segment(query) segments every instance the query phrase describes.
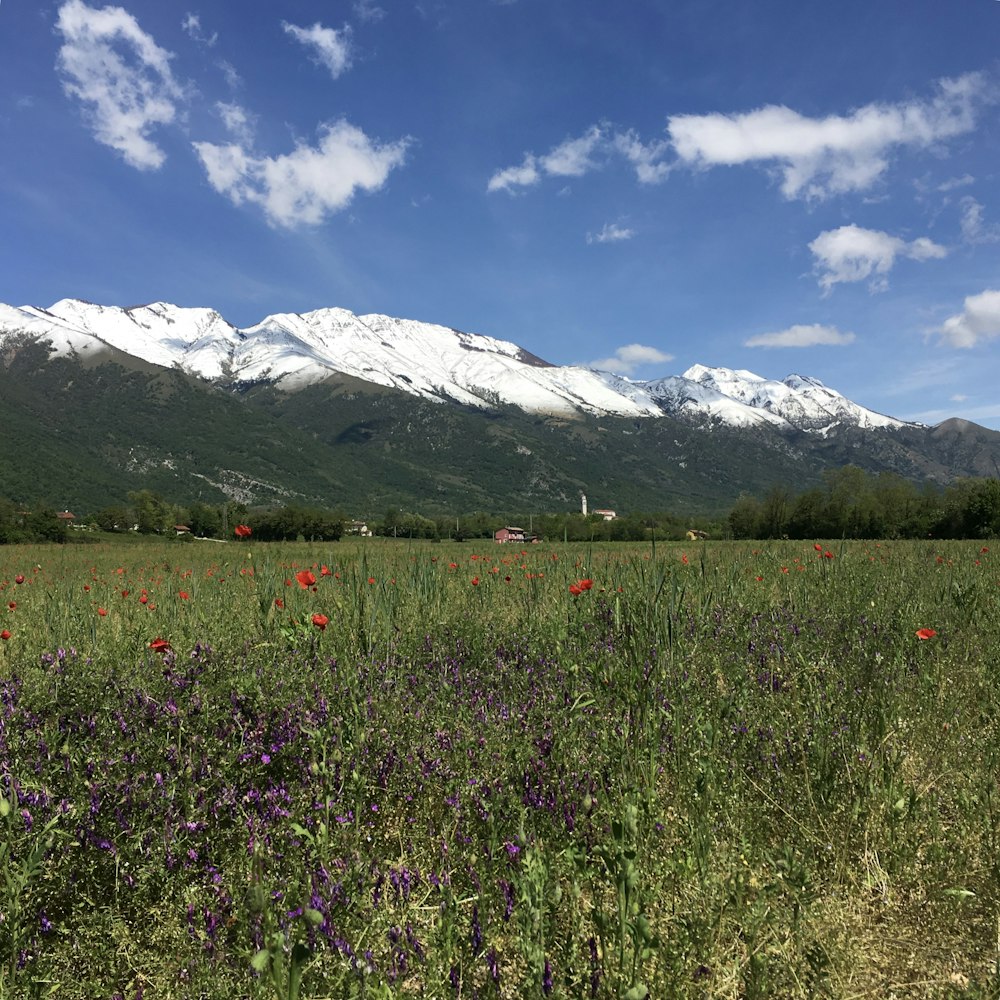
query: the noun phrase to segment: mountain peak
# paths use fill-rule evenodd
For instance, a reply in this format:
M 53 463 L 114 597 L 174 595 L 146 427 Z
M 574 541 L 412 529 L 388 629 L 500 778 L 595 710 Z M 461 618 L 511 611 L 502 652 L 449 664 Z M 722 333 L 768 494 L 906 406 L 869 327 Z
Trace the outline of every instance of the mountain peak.
M 66 297 L 47 309 L 0 307 L 0 339 L 17 329 L 51 342 L 56 354 L 100 353 L 104 345 L 162 367 L 175 367 L 214 383 L 234 384 L 269 381 L 288 393 L 342 375 L 430 400 L 488 409 L 504 403 L 531 412 L 573 416 L 584 414 L 653 418 L 671 416 L 685 421 L 825 434 L 841 426 L 902 427 L 904 423 L 857 405 L 813 377 L 795 374 L 777 382 L 747 370 L 694 364 L 681 375 L 643 382 L 581 367 L 552 365 L 511 341 L 423 322 L 375 314 L 359 316 L 341 307 L 326 307 L 303 313 L 275 313 L 248 328 L 237 329 L 210 307 L 182 307 L 160 301 L 122 308 Z

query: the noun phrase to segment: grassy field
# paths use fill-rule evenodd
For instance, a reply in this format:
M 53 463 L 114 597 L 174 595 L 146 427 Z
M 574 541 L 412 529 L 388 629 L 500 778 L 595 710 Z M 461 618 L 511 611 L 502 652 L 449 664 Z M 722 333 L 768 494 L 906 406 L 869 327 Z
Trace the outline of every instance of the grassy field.
M 990 997 L 1000 996 L 1000 556 L 978 543 L 706 543 L 632 546 L 355 543 L 268 546 L 245 542 L 2 548 L 0 559 L 0 997 L 112 998 L 589 997 L 603 998 Z

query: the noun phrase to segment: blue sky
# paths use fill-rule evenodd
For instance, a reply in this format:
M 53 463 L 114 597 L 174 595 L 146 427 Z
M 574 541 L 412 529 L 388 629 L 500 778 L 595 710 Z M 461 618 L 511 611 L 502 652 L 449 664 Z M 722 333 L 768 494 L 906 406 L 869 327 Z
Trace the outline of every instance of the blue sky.
M 512 340 L 555 364 L 595 364 L 639 379 L 680 373 L 693 363 L 750 369 L 764 376 L 810 374 L 874 410 L 930 423 L 957 415 L 1000 429 L 1000 84 L 998 0 L 735 3 L 728 0 L 393 0 L 257 2 L 130 0 L 121 5 L 0 0 L 0 302 L 46 306 L 68 295 L 120 306 L 157 301 L 216 308 L 235 325 L 248 326 L 271 314 L 334 306 L 427 321 Z

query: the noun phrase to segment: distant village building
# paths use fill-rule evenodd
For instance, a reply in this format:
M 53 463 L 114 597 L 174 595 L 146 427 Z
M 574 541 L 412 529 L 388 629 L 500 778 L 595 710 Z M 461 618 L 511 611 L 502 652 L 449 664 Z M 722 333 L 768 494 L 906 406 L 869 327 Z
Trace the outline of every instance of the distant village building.
M 614 520 L 617 516 L 616 511 L 605 509 L 595 509 L 592 513 L 603 518 L 606 521 Z M 588 517 L 588 504 L 586 494 L 581 494 L 581 513 L 583 517 Z
M 76 519 L 75 514 L 67 510 L 59 513 L 56 516 L 58 520 L 65 522 L 70 526 Z
M 512 543 L 536 543 L 539 541 L 538 536 L 530 533 L 526 533 L 523 528 L 514 526 L 508 526 L 498 530 L 494 534 L 494 539 L 497 544 Z
M 178 536 L 191 533 L 190 527 L 185 525 L 174 525 L 175 534 Z
M 345 526 L 345 532 L 348 534 L 357 535 L 363 537 L 373 537 L 373 532 L 365 522 L 355 520 L 348 522 Z

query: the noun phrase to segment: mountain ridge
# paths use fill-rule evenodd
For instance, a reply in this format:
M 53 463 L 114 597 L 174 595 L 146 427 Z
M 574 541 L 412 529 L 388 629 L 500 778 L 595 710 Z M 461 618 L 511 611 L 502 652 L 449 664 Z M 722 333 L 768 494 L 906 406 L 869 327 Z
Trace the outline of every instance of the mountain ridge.
M 618 511 L 671 511 L 686 515 L 722 514 L 743 494 L 762 496 L 774 489 L 801 493 L 822 484 L 825 473 L 848 465 L 921 483 L 1000 475 L 1000 433 L 956 418 L 931 427 L 889 419 L 857 405 L 810 376 L 792 375 L 779 382 L 739 370 L 693 366 L 683 375 L 641 382 L 617 375 L 548 365 L 512 343 L 435 326 L 422 354 L 424 325 L 385 317 L 363 317 L 363 340 L 337 355 L 359 324 L 347 310 L 315 314 L 285 314 L 240 331 L 211 309 L 189 313 L 162 302 L 126 310 L 61 299 L 54 311 L 0 306 L 0 422 L 6 433 L 0 455 L 0 497 L 92 510 L 147 487 L 178 502 L 304 503 L 345 509 L 355 516 L 380 516 L 389 508 L 449 515 L 476 510 L 520 516 L 533 511 L 579 510 L 579 495 Z M 395 360 L 388 370 L 364 371 L 377 356 Z M 106 340 L 82 328 L 101 328 Z
M 357 315 L 343 308 L 329 307 L 305 313 L 276 313 L 242 330 L 229 323 L 218 311 L 207 307 L 179 307 L 162 301 L 131 307 L 106 306 L 67 297 L 47 308 L 0 306 L 0 338 L 22 331 L 51 342 L 57 355 L 96 353 L 102 344 L 161 367 L 176 367 L 199 378 L 235 389 L 267 381 L 290 393 L 335 376 L 348 376 L 434 401 L 486 408 L 506 403 L 534 413 L 655 418 L 667 415 L 744 427 L 763 426 L 825 434 L 839 426 L 882 427 L 918 426 L 862 407 L 812 376 L 790 375 L 778 382 L 744 370 L 694 365 L 682 374 L 643 381 L 592 368 L 553 365 L 509 340 L 378 314 Z

